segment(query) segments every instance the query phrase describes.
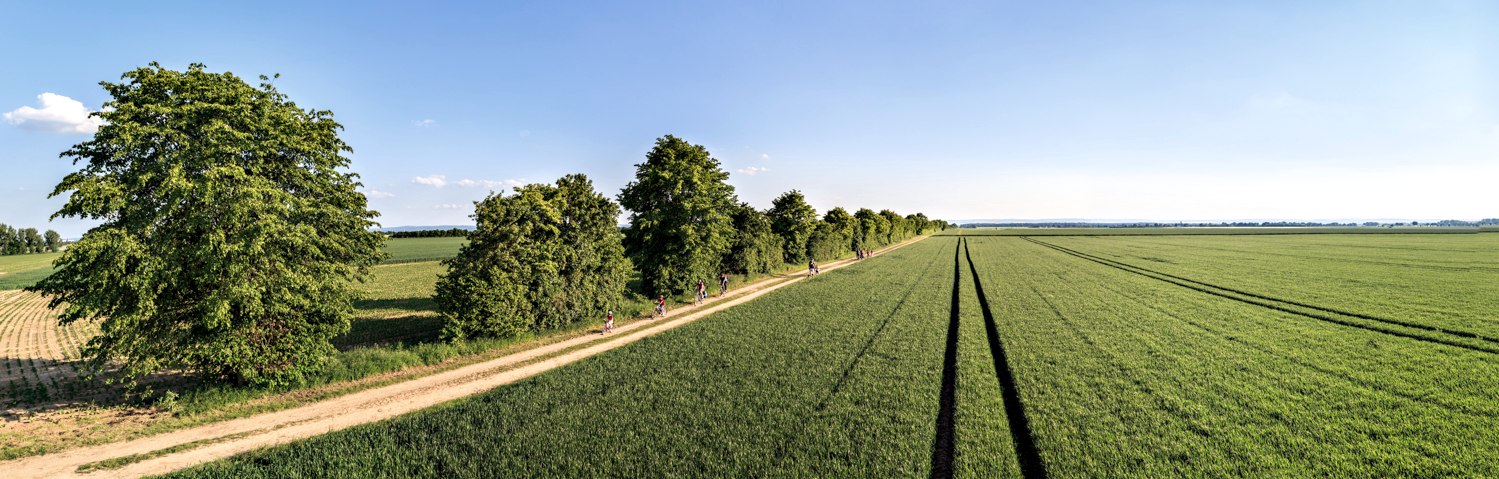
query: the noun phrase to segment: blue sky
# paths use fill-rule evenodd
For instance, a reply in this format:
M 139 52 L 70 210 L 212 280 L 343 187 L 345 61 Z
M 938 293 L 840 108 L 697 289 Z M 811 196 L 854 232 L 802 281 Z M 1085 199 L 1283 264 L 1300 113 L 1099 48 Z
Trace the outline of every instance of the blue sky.
M 97 83 L 154 60 L 179 70 L 194 61 L 247 78 L 280 72 L 278 87 L 303 107 L 333 110 L 353 148 L 353 163 L 385 225 L 461 224 L 487 191 L 582 171 L 613 197 L 656 138 L 669 132 L 705 146 L 725 165 L 742 199 L 763 208 L 781 191 L 799 188 L 820 211 L 834 206 L 884 208 L 945 218 L 1072 218 L 1182 220 L 1383 218 L 1470 219 L 1499 216 L 1493 184 L 1499 173 L 1499 4 L 1479 1 L 1215 2 L 894 2 L 539 2 L 533 3 L 377 2 L 341 5 L 330 2 L 37 2 L 0 6 L 5 46 L 0 53 L 0 165 L 0 223 L 51 228 L 77 237 L 89 222 L 46 219 L 62 202 L 45 196 L 73 166 L 56 154 L 88 137 L 80 115 L 108 99 Z

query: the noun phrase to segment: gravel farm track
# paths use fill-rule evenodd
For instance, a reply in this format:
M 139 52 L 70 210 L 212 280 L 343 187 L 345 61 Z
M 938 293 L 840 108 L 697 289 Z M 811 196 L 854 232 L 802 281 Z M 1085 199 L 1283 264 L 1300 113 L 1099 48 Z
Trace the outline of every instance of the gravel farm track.
M 0 463 L 0 476 L 13 479 L 38 477 L 133 477 L 161 474 L 264 447 L 273 446 L 366 423 L 378 421 L 461 398 L 509 384 L 695 321 L 807 278 L 796 274 L 770 278 L 739 287 L 720 298 L 713 298 L 699 306 L 680 306 L 665 319 L 639 321 L 618 327 L 613 335 L 589 334 L 443 372 L 292 408 L 124 441 L 72 449 Z M 26 308 L 37 313 L 6 320 L 0 327 L 0 337 L 5 338 L 5 378 L 51 384 L 58 375 L 74 375 L 68 360 L 77 361 L 78 349 L 97 325 L 75 325 L 58 329 L 36 295 L 5 290 L 0 293 L 0 314 L 7 308 Z M 139 459 L 117 468 L 95 468 L 90 472 L 80 472 L 80 467 L 123 458 Z M 822 271 L 831 271 L 857 261 L 851 259 L 822 264 Z M 925 239 L 920 237 L 884 249 L 888 251 Z M 29 359 L 54 367 L 31 366 Z M 25 370 L 12 373 L 12 368 Z

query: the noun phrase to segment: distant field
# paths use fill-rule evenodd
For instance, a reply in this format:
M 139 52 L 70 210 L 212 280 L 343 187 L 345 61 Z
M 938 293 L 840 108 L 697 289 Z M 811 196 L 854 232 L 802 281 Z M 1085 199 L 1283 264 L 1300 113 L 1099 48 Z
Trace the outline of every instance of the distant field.
M 1372 235 L 1057 237 L 972 234 L 962 231 L 908 247 L 620 349 L 451 405 L 241 456 L 180 473 L 181 478 L 322 475 L 459 476 L 499 470 L 519 476 L 702 475 L 866 476 L 1067 477 L 1499 477 L 1499 288 L 1499 235 Z
M 434 238 L 393 238 L 386 241 L 385 250 L 388 256 L 383 262 L 387 264 L 447 259 L 456 256 L 461 246 L 467 243 L 467 239 L 463 237 L 438 237 Z
M 385 250 L 388 255 L 383 264 L 405 263 L 441 260 L 455 256 L 461 246 L 467 242 L 466 238 L 458 237 L 443 237 L 441 238 L 400 238 L 387 240 Z M 0 290 L 15 290 L 29 287 L 52 273 L 52 262 L 62 253 L 43 253 L 37 254 L 0 256 L 0 286 Z
M 968 228 L 950 229 L 940 234 L 951 235 L 955 234 L 999 236 L 1143 236 L 1166 235 L 1294 235 L 1317 234 L 1471 234 L 1479 232 L 1481 228 L 1451 227 L 1405 227 L 1194 227 L 1168 228 Z
M 62 253 L 36 253 L 38 254 L 0 255 L 0 290 L 9 290 L 20 289 L 31 285 L 50 274 L 52 270 L 51 264 Z

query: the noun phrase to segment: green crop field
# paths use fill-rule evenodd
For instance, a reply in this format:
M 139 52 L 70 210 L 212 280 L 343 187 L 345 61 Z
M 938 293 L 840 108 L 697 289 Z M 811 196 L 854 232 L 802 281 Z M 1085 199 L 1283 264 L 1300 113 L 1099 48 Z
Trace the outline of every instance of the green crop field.
M 387 239 L 385 249 L 388 256 L 382 263 L 387 264 L 423 262 L 433 262 L 455 256 L 460 248 L 467 240 L 461 237 L 439 237 L 437 238 L 397 238 Z M 52 273 L 52 263 L 61 253 L 43 253 L 20 255 L 0 255 L 0 290 L 12 290 L 26 288 Z M 427 293 L 430 297 L 430 284 Z
M 460 248 L 467 243 L 467 238 L 461 237 L 434 237 L 432 238 L 391 238 L 386 240 L 385 251 L 388 255 L 384 262 L 385 264 L 441 260 L 456 256 Z
M 518 476 L 683 475 L 1053 477 L 1494 477 L 1499 471 L 1499 283 L 1499 235 L 1380 235 L 1033 237 L 960 234 L 940 236 L 777 292 L 701 321 L 468 400 L 182 471 L 180 477 L 298 476 L 303 475 L 463 476 L 498 470 Z
M 52 270 L 51 263 L 62 253 L 39 253 L 35 254 L 0 255 L 0 290 L 9 290 L 20 289 L 31 285 L 50 274 Z
M 447 406 L 184 472 L 183 476 L 220 477 L 310 475 L 381 476 L 472 476 L 495 470 L 519 477 L 627 475 L 644 477 L 703 474 L 750 477 L 774 470 L 786 475 L 884 477 L 925 475 L 932 465 L 933 425 L 938 415 L 955 250 L 952 241 L 926 241 L 772 294 L 700 321 L 523 382 Z
M 1399 227 L 1159 227 L 1081 228 L 984 227 L 948 230 L 947 235 L 1020 236 L 1154 236 L 1196 235 L 1231 236 L 1279 235 L 1336 234 L 1472 234 L 1480 232 L 1480 228 L 1470 227 L 1433 227 L 1403 226 Z

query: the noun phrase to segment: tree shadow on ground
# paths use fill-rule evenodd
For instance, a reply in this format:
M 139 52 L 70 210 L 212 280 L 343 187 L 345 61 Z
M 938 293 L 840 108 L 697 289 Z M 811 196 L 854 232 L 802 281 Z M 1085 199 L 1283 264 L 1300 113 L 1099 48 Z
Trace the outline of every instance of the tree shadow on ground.
M 432 314 L 410 314 L 392 317 L 368 318 L 357 318 L 352 322 L 350 331 L 344 335 L 334 338 L 333 343 L 340 351 L 354 348 L 385 345 L 407 345 L 439 341 L 442 327 L 442 318 Z
M 36 374 L 10 375 L 0 381 L 0 420 L 15 420 L 29 416 L 63 410 L 85 410 L 96 407 L 110 407 L 123 405 L 149 406 L 141 401 L 141 393 L 147 388 L 158 393 L 171 392 L 180 394 L 200 385 L 200 381 L 179 372 L 170 372 L 154 374 L 140 380 L 137 392 L 133 394 L 122 384 L 106 384 L 101 378 L 87 379 L 77 372 L 85 369 L 81 360 L 62 361 L 50 359 L 24 358 L 18 360 L 30 363 L 39 371 L 52 371 L 39 378 Z M 11 361 L 16 359 L 0 357 L 0 361 Z
M 409 297 L 403 298 L 365 299 L 354 301 L 353 306 L 356 311 L 387 310 L 401 310 L 413 312 L 436 312 L 436 305 L 431 297 Z

